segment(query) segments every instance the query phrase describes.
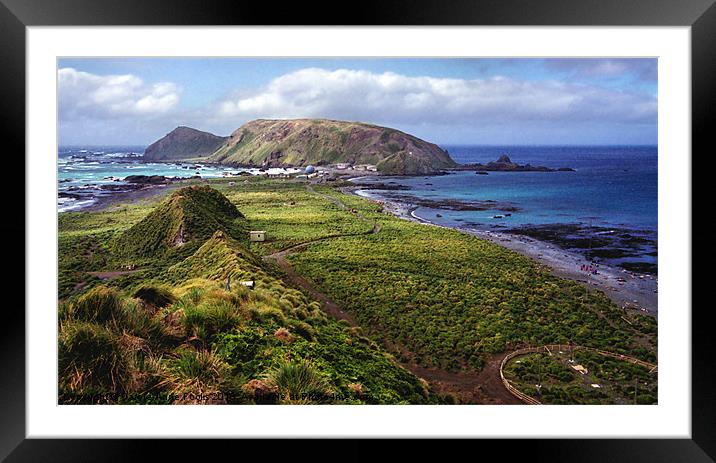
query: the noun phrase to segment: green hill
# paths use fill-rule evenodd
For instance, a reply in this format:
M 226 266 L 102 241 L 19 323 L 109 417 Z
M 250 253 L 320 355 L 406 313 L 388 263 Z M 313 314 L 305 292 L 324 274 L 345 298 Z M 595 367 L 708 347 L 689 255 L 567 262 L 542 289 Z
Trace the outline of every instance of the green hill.
M 232 281 L 251 280 L 264 273 L 259 259 L 240 242 L 230 237 L 225 233 L 219 230 L 214 233 L 195 253 L 171 267 L 167 271 L 167 277 L 172 281 L 177 282 L 193 278 L 204 278 L 222 282 L 231 276 Z
M 190 186 L 176 191 L 158 206 L 141 221 L 122 233 L 113 243 L 113 250 L 118 256 L 128 258 L 154 258 L 161 257 L 173 252 L 184 250 L 192 252 L 219 229 L 233 236 L 240 236 L 241 227 L 237 219 L 243 218 L 241 212 L 218 191 L 208 186 Z
M 144 160 L 172 160 L 194 158 L 207 156 L 211 154 L 227 140 L 227 137 L 223 137 L 184 126 L 180 126 L 169 133 L 146 148 L 144 155 Z
M 203 186 L 179 189 L 134 226 L 123 232 L 114 244 L 118 252 L 150 258 L 152 252 L 171 253 L 173 258 L 149 260 L 143 277 L 86 288 L 82 293 L 61 301 L 58 350 L 60 403 L 180 404 L 437 404 L 444 399 L 431 392 L 427 384 L 406 370 L 359 329 L 333 319 L 321 310 L 321 304 L 287 283 L 237 238 L 242 215 L 219 191 Z M 240 284 L 243 279 L 255 282 L 253 290 Z M 231 276 L 231 288 L 226 287 L 226 278 Z
M 228 140 L 209 157 L 209 161 L 232 165 L 269 167 L 319 165 L 343 163 L 376 165 L 381 172 L 397 175 L 414 175 L 431 174 L 457 165 L 445 150 L 434 144 L 397 130 L 364 123 L 314 119 L 276 120 L 259 119 L 245 124 L 231 134 Z

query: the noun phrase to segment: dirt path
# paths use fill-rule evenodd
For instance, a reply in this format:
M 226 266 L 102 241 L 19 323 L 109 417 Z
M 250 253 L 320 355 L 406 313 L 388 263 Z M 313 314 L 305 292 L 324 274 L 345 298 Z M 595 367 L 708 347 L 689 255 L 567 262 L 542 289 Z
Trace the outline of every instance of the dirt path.
M 523 404 L 519 400 L 509 393 L 501 382 L 499 372 L 501 361 L 507 353 L 503 353 L 489 358 L 481 371 L 477 373 L 469 372 L 452 372 L 435 368 L 428 368 L 409 362 L 398 362 L 405 368 L 417 376 L 426 380 L 436 392 L 455 396 L 460 403 L 475 404 Z M 313 298 L 321 302 L 324 310 L 335 319 L 348 321 L 352 326 L 360 326 L 352 315 L 348 312 L 343 310 L 325 294 L 318 290 L 309 280 L 298 274 L 287 260 L 286 256 L 297 251 L 304 249 L 314 243 L 342 236 L 353 236 L 365 234 L 342 235 L 325 237 L 302 243 L 263 257 L 263 259 L 275 262 L 292 284 L 305 290 Z M 337 198 L 317 192 L 309 185 L 308 190 L 327 199 L 340 207 L 349 211 L 363 221 L 371 223 L 371 221 L 359 213 L 348 208 Z M 386 339 L 386 343 L 396 351 L 401 351 L 411 356 L 405 347 L 395 345 Z M 376 222 L 368 233 L 379 233 L 381 229 L 380 224 Z
M 434 368 L 428 368 L 413 364 L 401 362 L 401 365 L 416 375 L 428 381 L 435 390 L 440 393 L 454 395 L 462 404 L 490 404 L 494 405 L 517 404 L 523 404 L 520 400 L 509 393 L 500 380 L 499 371 L 501 361 L 507 353 L 503 353 L 489 358 L 480 373 L 466 372 L 451 372 Z
M 359 236 L 367 234 L 374 234 L 380 232 L 381 228 L 379 223 L 371 221 L 361 214 L 350 209 L 338 199 L 332 196 L 316 192 L 311 185 L 307 185 L 307 188 L 310 192 L 322 197 L 337 205 L 337 206 L 350 212 L 361 220 L 369 223 L 373 223 L 373 228 L 367 232 L 363 233 L 359 233 L 338 235 L 333 235 L 315 239 L 296 245 L 263 257 L 267 261 L 274 261 L 281 269 L 291 283 L 306 290 L 314 299 L 322 303 L 324 310 L 330 315 L 339 320 L 346 320 L 355 326 L 359 326 L 350 313 L 344 311 L 326 295 L 318 290 L 305 278 L 298 274 L 287 260 L 285 256 L 304 249 L 312 244 L 333 238 L 351 236 Z
M 303 288 L 314 299 L 322 303 L 323 310 L 333 317 L 339 320 L 346 320 L 355 326 L 358 326 L 356 321 L 348 312 L 344 311 L 326 295 L 318 290 L 306 279 L 297 273 L 286 259 L 286 255 L 290 253 L 305 247 L 319 240 L 316 240 L 311 242 L 289 248 L 283 251 L 266 256 L 264 256 L 264 260 L 273 260 L 281 269 L 284 273 L 286 278 L 294 285 Z
M 143 270 L 145 269 L 135 269 L 137 270 L 117 271 L 91 272 L 85 272 L 88 274 L 99 278 L 102 280 L 111 280 L 121 277 L 119 276 L 129 275 Z

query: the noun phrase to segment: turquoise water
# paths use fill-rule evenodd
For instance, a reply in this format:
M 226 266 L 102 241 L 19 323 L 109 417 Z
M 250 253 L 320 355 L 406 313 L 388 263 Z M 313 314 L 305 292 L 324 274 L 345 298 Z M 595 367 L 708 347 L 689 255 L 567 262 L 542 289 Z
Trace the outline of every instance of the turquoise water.
M 416 207 L 414 215 L 434 223 L 451 227 L 519 233 L 554 242 L 566 248 L 586 253 L 595 260 L 626 267 L 645 264 L 650 267 L 642 271 L 655 271 L 657 262 L 658 202 L 657 148 L 652 146 L 615 146 L 605 147 L 447 146 L 449 153 L 459 163 L 485 163 L 496 160 L 501 154 L 508 154 L 514 163 L 555 168 L 572 167 L 576 172 L 491 172 L 487 175 L 476 175 L 474 171 L 461 171 L 442 176 L 418 177 L 383 177 L 379 179 L 362 178 L 361 183 L 381 182 L 405 186 L 408 190 L 368 190 L 363 193 L 374 198 L 395 199 L 418 205 L 420 199 L 433 201 L 458 200 L 468 203 L 473 202 L 496 201 L 502 207 L 488 210 L 453 210 L 443 207 Z
M 187 178 L 198 175 L 204 178 L 219 178 L 245 171 L 254 174 L 263 173 L 257 169 L 246 169 L 206 165 L 200 163 L 188 163 L 178 162 L 172 163 L 142 162 L 143 147 L 136 146 L 118 147 L 107 147 L 95 146 L 91 147 L 60 147 L 58 158 L 58 212 L 77 210 L 90 206 L 103 196 L 110 195 L 116 192 L 127 191 L 131 187 L 123 180 L 129 175 L 159 175 L 169 177 Z M 267 169 L 268 173 L 281 172 L 293 172 L 297 169 Z
M 451 156 L 459 163 L 486 163 L 507 152 L 513 162 L 551 167 L 573 167 L 577 172 L 491 172 L 487 175 L 476 175 L 474 171 L 456 172 L 443 176 L 401 178 L 397 177 L 381 178 L 382 183 L 388 181 L 411 187 L 409 191 L 383 192 L 387 196 L 405 194 L 433 200 L 456 199 L 467 201 L 492 200 L 511 203 L 519 209 L 509 217 L 497 219 L 492 217 L 505 213 L 498 210 L 476 211 L 449 211 L 422 207 L 416 210 L 417 215 L 441 224 L 452 226 L 468 223 L 490 227 L 512 227 L 530 224 L 581 223 L 607 227 L 632 227 L 657 232 L 657 147 L 515 147 L 447 146 Z

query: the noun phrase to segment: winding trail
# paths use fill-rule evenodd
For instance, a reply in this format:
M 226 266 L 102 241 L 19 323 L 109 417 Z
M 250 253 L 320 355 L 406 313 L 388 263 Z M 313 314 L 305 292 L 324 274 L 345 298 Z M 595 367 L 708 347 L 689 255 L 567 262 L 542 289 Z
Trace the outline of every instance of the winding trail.
M 460 403 L 479 404 L 523 404 L 508 391 L 501 382 L 500 369 L 503 358 L 509 353 L 503 353 L 488 358 L 481 372 L 454 372 L 436 368 L 428 368 L 410 362 L 398 361 L 402 366 L 417 376 L 425 380 L 439 393 L 450 394 L 456 397 Z M 373 222 L 357 211 L 348 207 L 337 198 L 314 190 L 311 185 L 307 185 L 308 191 L 322 197 L 352 214 L 362 221 L 374 224 L 368 232 L 325 236 L 293 246 L 263 257 L 264 261 L 273 261 L 284 273 L 286 278 L 294 285 L 303 289 L 314 299 L 321 302 L 325 312 L 339 320 L 345 320 L 355 327 L 361 327 L 353 315 L 343 310 L 324 293 L 318 290 L 309 280 L 297 273 L 286 257 L 290 254 L 302 250 L 315 243 L 340 237 L 376 234 L 381 231 L 381 225 L 377 222 Z M 401 352 L 408 358 L 414 357 L 405 347 L 397 344 L 384 337 L 386 345 L 393 350 Z
M 105 271 L 89 272 L 85 272 L 89 275 L 95 276 L 102 280 L 113 280 L 120 277 L 126 275 L 130 275 L 144 270 L 146 269 L 134 269 L 136 270 L 116 271 Z

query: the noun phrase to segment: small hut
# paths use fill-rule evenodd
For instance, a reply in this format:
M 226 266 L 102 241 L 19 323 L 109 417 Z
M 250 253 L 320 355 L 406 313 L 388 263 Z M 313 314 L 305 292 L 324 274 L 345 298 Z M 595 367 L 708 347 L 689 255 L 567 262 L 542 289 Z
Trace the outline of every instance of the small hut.
M 250 241 L 253 242 L 260 242 L 265 241 L 266 237 L 266 232 L 264 231 L 251 231 L 249 232 L 250 236 Z

